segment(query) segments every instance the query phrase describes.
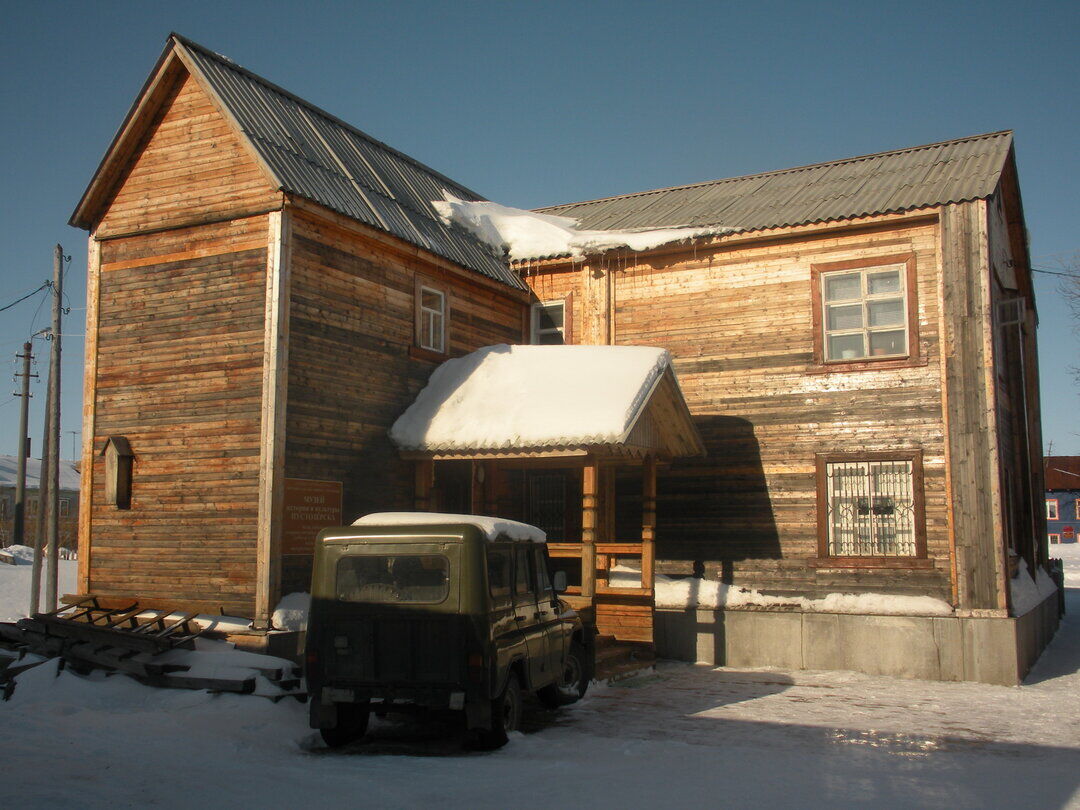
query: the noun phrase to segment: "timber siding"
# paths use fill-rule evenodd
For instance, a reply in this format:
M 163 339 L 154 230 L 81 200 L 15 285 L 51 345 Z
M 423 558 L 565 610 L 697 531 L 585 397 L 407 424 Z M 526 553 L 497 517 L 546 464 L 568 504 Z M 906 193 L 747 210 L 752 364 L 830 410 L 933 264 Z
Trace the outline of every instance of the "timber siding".
M 281 194 L 270 187 L 260 167 L 242 143 L 240 137 L 191 75 L 181 72 L 166 76 L 169 87 L 167 97 L 149 129 L 144 146 L 127 168 L 127 172 L 95 232 L 98 238 L 212 221 L 281 208 Z
M 709 453 L 706 459 L 676 461 L 659 478 L 657 543 L 658 569 L 686 573 L 696 564 L 730 582 L 771 592 L 816 595 L 837 591 L 875 591 L 951 598 L 940 365 L 939 308 L 941 276 L 937 226 L 933 216 L 895 217 L 859 232 L 836 224 L 780 243 L 752 241 L 654 255 L 612 254 L 586 267 L 531 268 L 525 277 L 540 300 L 558 299 L 573 291 L 574 302 L 596 300 L 596 270 L 610 277 L 610 294 L 601 306 L 613 306 L 614 344 L 663 346 L 672 352 L 682 388 Z M 896 451 L 922 450 L 928 560 L 905 569 L 843 568 L 818 561 L 815 470 L 817 454 Z M 905 367 L 825 372 L 815 364 L 811 265 L 898 256 L 914 255 L 917 284 L 919 360 Z M 590 323 L 583 306 L 573 314 L 577 324 Z M 605 342 L 596 333 L 580 342 Z
M 413 505 L 413 464 L 402 459 L 387 437 L 388 428 L 425 384 L 440 360 L 414 356 L 415 296 L 417 277 L 447 292 L 449 305 L 448 334 L 449 357 L 460 356 L 488 344 L 521 342 L 526 307 L 519 295 L 501 294 L 427 261 L 382 247 L 360 231 L 347 229 L 309 212 L 293 212 L 285 466 L 285 477 L 343 482 L 343 519 L 347 522 L 370 511 L 409 510 Z M 310 557 L 285 557 L 282 592 L 307 589 L 310 577 Z
M 123 595 L 136 593 L 149 603 L 182 604 L 208 612 L 250 613 L 255 589 L 255 531 L 257 522 L 267 217 L 253 217 L 225 223 L 101 242 L 100 291 L 94 395 L 93 470 L 88 590 L 95 593 Z M 118 509 L 105 503 L 103 447 L 108 436 L 126 436 L 135 454 L 131 509 Z

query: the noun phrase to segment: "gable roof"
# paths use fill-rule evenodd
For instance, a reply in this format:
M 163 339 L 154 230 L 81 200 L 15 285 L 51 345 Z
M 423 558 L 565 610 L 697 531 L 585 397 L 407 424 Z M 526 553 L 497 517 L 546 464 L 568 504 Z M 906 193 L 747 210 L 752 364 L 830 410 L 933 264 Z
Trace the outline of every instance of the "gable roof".
M 138 137 L 127 137 L 130 123 L 139 111 L 156 78 L 175 57 L 196 78 L 240 132 L 266 172 L 268 182 L 281 191 L 305 198 L 511 287 L 524 291 L 526 286 L 493 248 L 461 228 L 443 224 L 430 202 L 444 198 L 444 190 L 469 201 L 484 199 L 474 192 L 218 54 L 176 34 L 171 34 L 161 58 L 121 127 L 70 220 L 73 226 L 89 229 L 100 212 L 101 200 L 110 197 L 102 186 L 115 186 L 119 178 L 107 168 L 120 156 L 138 147 Z
M 78 492 L 80 485 L 79 472 L 72 461 L 61 460 L 59 466 L 59 490 L 63 492 Z M 0 487 L 17 487 L 17 480 L 18 457 L 14 455 L 0 455 Z M 40 483 L 42 460 L 29 458 L 26 461 L 26 479 L 25 483 L 28 490 L 38 490 Z
M 576 455 L 587 449 L 617 455 L 638 455 L 655 452 L 673 456 L 704 455 L 704 448 L 672 371 L 670 354 L 664 349 L 636 346 L 538 345 L 511 345 L 499 344 L 445 362 L 434 371 L 425 388 L 390 429 L 390 438 L 400 450 L 446 457 L 478 457 L 485 454 L 522 455 L 545 451 Z
M 535 209 L 540 212 L 577 218 L 582 228 L 605 230 L 641 228 L 726 226 L 737 233 L 911 210 L 917 208 L 985 198 L 994 193 L 1012 147 L 1012 131 L 1002 131 L 948 141 L 790 169 Z

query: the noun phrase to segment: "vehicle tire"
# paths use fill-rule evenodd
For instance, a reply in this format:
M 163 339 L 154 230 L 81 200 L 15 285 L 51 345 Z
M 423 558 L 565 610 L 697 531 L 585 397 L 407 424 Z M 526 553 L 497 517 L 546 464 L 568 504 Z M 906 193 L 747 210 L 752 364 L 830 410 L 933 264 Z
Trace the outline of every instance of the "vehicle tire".
M 511 671 L 506 684 L 499 696 L 492 700 L 491 711 L 491 728 L 479 731 L 477 737 L 477 746 L 483 750 L 493 750 L 506 744 L 509 732 L 519 730 L 523 709 L 522 689 L 517 675 Z
M 320 729 L 320 734 L 324 742 L 328 747 L 337 748 L 344 746 L 361 738 L 366 733 L 370 714 L 369 703 L 365 701 L 361 703 L 337 703 L 337 710 L 338 721 L 336 727 Z
M 573 641 L 567 654 L 562 673 L 558 681 L 537 691 L 537 695 L 543 704 L 549 708 L 555 708 L 571 704 L 581 699 L 586 693 L 589 682 L 589 674 L 586 650 L 581 644 Z

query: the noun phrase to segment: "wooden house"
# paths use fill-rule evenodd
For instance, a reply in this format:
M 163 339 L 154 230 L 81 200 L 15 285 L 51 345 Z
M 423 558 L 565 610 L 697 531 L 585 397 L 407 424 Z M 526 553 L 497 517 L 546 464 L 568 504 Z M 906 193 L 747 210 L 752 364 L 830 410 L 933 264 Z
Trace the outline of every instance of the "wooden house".
M 78 533 L 79 495 L 80 482 L 78 465 L 69 461 L 60 461 L 58 542 L 65 552 L 76 550 Z M 0 455 L 0 548 L 13 545 L 15 533 L 15 500 L 16 496 L 18 457 L 11 455 Z M 41 459 L 28 459 L 26 467 L 25 493 L 26 503 L 23 543 L 28 546 L 33 546 L 43 525 L 39 494 Z
M 525 284 L 490 247 L 439 222 L 429 203 L 447 191 L 474 200 L 473 192 L 198 45 L 172 36 L 74 212 L 71 224 L 90 230 L 84 415 L 80 585 L 84 591 L 251 617 L 265 626 L 280 594 L 307 590 L 314 533 L 363 513 L 412 505 L 414 473 L 387 438 L 387 430 L 442 360 L 486 345 L 522 341 L 530 299 Z M 127 447 L 130 492 L 109 477 L 124 470 L 123 458 L 110 466 L 110 452 Z
M 90 233 L 79 585 L 84 591 L 251 617 L 265 627 L 281 594 L 306 589 L 314 532 L 367 512 L 411 508 L 495 512 L 541 525 L 564 558 L 583 561 L 577 595 L 592 602 L 608 588 L 610 615 L 626 615 L 618 601 L 653 597 L 647 568 L 675 576 L 700 576 L 778 596 L 817 597 L 843 592 L 935 598 L 949 617 L 829 614 L 789 610 L 658 610 L 655 637 L 663 653 L 721 663 L 852 669 L 929 677 L 1015 682 L 1044 644 L 1057 615 L 1010 616 L 1010 585 L 1019 557 L 1034 571 L 1046 561 L 1034 302 L 1011 133 L 997 133 L 821 165 L 544 209 L 598 230 L 699 226 L 709 234 L 645 250 L 615 249 L 584 257 L 546 256 L 513 263 L 473 234 L 440 218 L 431 201 L 478 195 L 229 61 L 174 34 L 70 220 Z M 671 372 L 657 377 L 638 426 L 617 443 L 525 448 L 395 446 L 387 434 L 441 363 L 491 345 L 530 343 L 661 347 L 671 352 Z M 605 572 L 621 556 L 635 557 L 646 571 L 637 594 L 614 593 Z M 588 391 L 565 390 L 567 408 Z
M 998 133 L 782 171 L 546 208 L 541 213 L 571 216 L 587 229 L 726 226 L 724 234 L 642 252 L 614 251 L 580 262 L 553 256 L 517 265 L 538 299 L 535 309 L 561 311 L 575 324 L 574 342 L 663 345 L 673 353 L 678 376 L 708 451 L 706 458 L 676 461 L 659 482 L 657 505 L 657 570 L 675 573 L 701 572 L 737 586 L 810 599 L 837 592 L 930 596 L 954 606 L 956 617 L 1009 620 L 1011 583 L 1021 557 L 1031 572 L 1046 564 L 1038 377 L 1035 346 L 1036 312 L 1011 132 Z M 726 661 L 821 668 L 859 659 L 857 634 L 888 633 L 889 620 L 881 616 L 873 630 L 857 627 L 832 655 L 813 639 L 823 617 L 778 618 L 776 627 L 742 616 L 728 619 Z M 1009 625 L 1002 630 L 1008 672 L 978 675 L 972 649 L 992 643 L 963 636 L 970 654 L 953 668 L 937 664 L 932 630 L 907 671 L 935 677 L 978 677 L 1013 682 L 1034 658 Z M 748 641 L 740 652 L 740 621 L 748 634 L 779 634 L 766 650 Z M 838 617 L 827 631 L 833 648 L 845 633 Z M 959 634 L 990 632 L 986 621 L 958 629 Z
M 1047 456 L 1044 458 L 1046 525 L 1048 541 L 1051 545 L 1077 542 L 1077 535 L 1080 530 L 1080 456 Z

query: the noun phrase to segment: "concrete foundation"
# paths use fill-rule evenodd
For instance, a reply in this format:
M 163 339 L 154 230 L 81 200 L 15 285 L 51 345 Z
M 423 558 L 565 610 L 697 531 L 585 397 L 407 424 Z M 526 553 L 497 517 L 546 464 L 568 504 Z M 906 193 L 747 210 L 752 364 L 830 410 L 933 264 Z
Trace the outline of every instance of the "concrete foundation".
M 846 670 L 897 677 L 952 681 L 973 681 L 1003 685 L 1019 685 L 1052 637 L 1059 623 L 1058 600 L 1056 593 L 1024 616 L 1015 618 L 883 616 L 768 610 L 690 610 L 656 609 L 655 638 L 658 656 L 738 667 L 768 666 L 791 669 Z

